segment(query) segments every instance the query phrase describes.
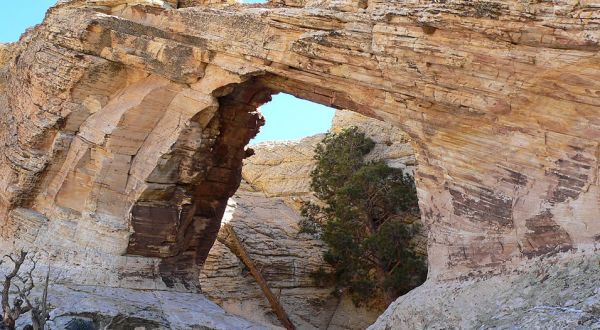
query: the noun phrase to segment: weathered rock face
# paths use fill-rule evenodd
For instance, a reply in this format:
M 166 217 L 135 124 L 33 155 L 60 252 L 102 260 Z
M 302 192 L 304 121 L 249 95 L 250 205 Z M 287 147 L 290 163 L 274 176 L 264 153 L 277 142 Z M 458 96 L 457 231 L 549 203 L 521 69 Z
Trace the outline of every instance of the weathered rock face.
M 302 201 L 312 199 L 310 191 L 310 172 L 314 167 L 314 149 L 325 135 L 316 135 L 299 141 L 281 142 L 267 142 L 252 146 L 256 154 L 244 161 L 242 175 L 245 181 L 231 200 L 223 220 L 232 226 L 252 258 L 259 267 L 272 290 L 279 298 L 295 326 L 300 329 L 363 329 L 373 323 L 381 311 L 355 307 L 348 296 L 337 297 L 332 294 L 335 288 L 317 286 L 310 274 L 321 269 L 330 269 L 322 257 L 327 248 L 322 241 L 305 234 L 299 234 L 298 223 L 301 219 L 298 209 Z M 201 274 L 202 292 L 229 312 L 272 327 L 281 326 L 258 285 L 238 258 L 223 244 L 216 242 L 209 254 Z M 353 125 L 357 126 L 378 143 L 368 158 L 383 159 L 393 165 L 404 167 L 414 165 L 414 156 L 406 135 L 388 124 L 346 111 L 337 111 L 333 121 L 332 132 Z M 416 243 L 425 253 L 426 241 L 424 234 Z M 225 237 L 226 233 L 222 231 L 218 235 Z
M 314 167 L 314 146 L 323 139 L 324 135 L 316 135 L 304 138 L 300 141 L 278 142 L 264 142 L 252 147 L 255 154 L 244 161 L 244 166 L 242 172 L 243 178 L 257 190 L 262 192 L 269 197 L 281 197 L 308 196 L 310 193 L 310 173 Z
M 107 282 L 114 286 L 173 287 L 190 290 L 215 238 L 226 203 L 239 185 L 244 146 L 262 123 L 254 109 L 276 91 L 287 92 L 306 99 L 376 117 L 401 128 L 412 137 L 419 166 L 416 173 L 422 216 L 429 226 L 429 283 L 484 274 L 504 274 L 531 258 L 563 252 L 588 253 L 598 246 L 600 234 L 599 138 L 599 41 L 597 4 L 589 1 L 383 1 L 377 0 L 277 1 L 285 6 L 192 7 L 176 9 L 176 1 L 65 0 L 49 12 L 44 23 L 4 50 L 0 78 L 0 140 L 5 144 L 0 155 L 0 217 L 2 221 L 2 247 L 42 245 L 55 253 L 54 264 L 65 266 L 77 261 L 82 271 L 120 274 Z M 91 277 L 80 276 L 70 280 L 85 283 Z
M 598 329 L 600 325 L 600 278 L 599 257 L 579 256 L 573 255 L 568 257 L 563 256 L 533 261 L 512 274 L 460 281 L 445 281 L 421 286 L 395 301 L 370 329 L 447 329 L 451 324 L 453 328 L 466 329 L 510 329 L 514 328 L 527 329 Z

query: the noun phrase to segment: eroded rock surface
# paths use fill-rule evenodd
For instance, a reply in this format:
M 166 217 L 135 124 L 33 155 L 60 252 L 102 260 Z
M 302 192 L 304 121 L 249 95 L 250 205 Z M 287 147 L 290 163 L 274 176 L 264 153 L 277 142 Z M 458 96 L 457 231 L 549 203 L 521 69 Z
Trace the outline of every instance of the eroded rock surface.
M 108 285 L 193 291 L 199 271 L 215 239 L 226 204 L 239 185 L 245 146 L 262 122 L 255 109 L 274 92 L 287 92 L 302 98 L 375 117 L 402 128 L 413 140 L 418 166 L 416 177 L 423 219 L 429 227 L 429 285 L 487 274 L 504 275 L 537 258 L 567 251 L 590 255 L 598 248 L 600 233 L 599 139 L 600 41 L 598 5 L 590 1 L 478 1 L 284 0 L 268 5 L 205 6 L 206 1 L 180 3 L 174 0 L 63 0 L 49 12 L 43 24 L 25 34 L 18 43 L 0 46 L 0 142 L 0 208 L 2 249 L 41 247 L 53 252 L 53 264 L 91 274 L 109 269 L 118 275 L 108 281 Z M 70 282 L 94 284 L 95 276 L 70 276 Z

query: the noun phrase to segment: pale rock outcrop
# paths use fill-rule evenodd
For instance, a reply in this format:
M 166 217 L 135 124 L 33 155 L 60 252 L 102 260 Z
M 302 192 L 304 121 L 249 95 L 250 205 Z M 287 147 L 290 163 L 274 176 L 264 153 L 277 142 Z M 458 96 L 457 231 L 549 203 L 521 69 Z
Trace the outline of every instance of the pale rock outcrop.
M 534 261 L 515 272 L 501 276 L 484 277 L 457 282 L 442 282 L 417 288 L 394 302 L 370 329 L 446 329 L 452 324 L 452 328 L 469 329 L 600 329 L 600 256 L 569 255 Z
M 90 274 L 110 268 L 117 274 L 110 285 L 194 291 L 200 269 L 215 239 L 229 197 L 235 193 L 241 179 L 242 160 L 251 153 L 244 147 L 263 122 L 255 109 L 275 92 L 286 92 L 302 98 L 375 117 L 402 128 L 412 140 L 418 165 L 416 178 L 423 221 L 430 227 L 428 252 L 430 269 L 426 288 L 482 276 L 508 276 L 513 270 L 528 271 L 522 266 L 552 255 L 563 258 L 573 255 L 591 258 L 600 243 L 600 168 L 599 63 L 600 38 L 598 5 L 592 1 L 483 1 L 283 0 L 277 5 L 170 8 L 151 0 L 135 5 L 121 1 L 65 0 L 49 11 L 43 24 L 27 32 L 11 49 L 8 61 L 3 63 L 0 90 L 0 193 L 1 245 L 4 250 L 23 245 L 53 251 L 53 264 L 69 266 L 72 254 L 81 256 L 77 270 Z M 36 237 L 29 243 L 14 234 L 20 220 L 39 225 Z M 95 276 L 71 276 L 72 283 L 93 284 Z M 134 274 L 127 271 L 137 261 L 141 266 Z M 434 317 L 415 310 L 414 317 Z M 409 305 L 399 305 L 395 309 L 411 309 Z
M 284 197 L 307 196 L 310 194 L 310 173 L 314 167 L 314 147 L 323 139 L 324 135 L 317 135 L 308 137 L 298 141 L 264 142 L 252 146 L 255 154 L 245 160 L 242 172 L 243 178 L 257 190 L 263 192 L 266 196 L 273 197 Z

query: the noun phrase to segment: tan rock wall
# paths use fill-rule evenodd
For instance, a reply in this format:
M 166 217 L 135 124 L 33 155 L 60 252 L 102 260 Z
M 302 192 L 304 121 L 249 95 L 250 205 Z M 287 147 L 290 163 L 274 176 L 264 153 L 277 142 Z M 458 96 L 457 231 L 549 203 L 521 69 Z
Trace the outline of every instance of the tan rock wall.
M 306 196 L 310 194 L 310 173 L 314 167 L 314 146 L 323 139 L 324 135 L 317 135 L 308 137 L 299 141 L 275 142 L 265 142 L 252 146 L 255 153 L 253 156 L 246 159 L 242 171 L 243 178 L 257 190 L 262 192 L 269 197 L 287 197 Z

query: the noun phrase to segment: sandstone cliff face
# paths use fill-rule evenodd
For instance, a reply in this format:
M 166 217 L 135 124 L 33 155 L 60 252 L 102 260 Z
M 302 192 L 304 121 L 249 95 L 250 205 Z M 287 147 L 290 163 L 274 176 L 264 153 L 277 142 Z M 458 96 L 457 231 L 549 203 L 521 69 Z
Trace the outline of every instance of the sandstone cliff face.
M 314 167 L 313 155 L 316 144 L 322 140 L 325 135 L 314 135 L 316 136 L 306 137 L 300 141 L 278 142 L 264 142 L 251 147 L 255 153 L 253 156 L 245 160 L 245 164 L 242 171 L 243 178 L 257 190 L 262 192 L 269 197 L 285 197 L 306 196 L 310 195 L 310 173 Z
M 245 146 L 262 122 L 255 109 L 273 93 L 284 91 L 299 97 L 375 117 L 402 128 L 413 140 L 418 166 L 416 174 L 422 216 L 430 228 L 428 253 L 430 266 L 429 285 L 486 275 L 504 275 L 544 256 L 592 255 L 599 244 L 600 183 L 599 179 L 600 117 L 598 113 L 600 20 L 596 4 L 589 1 L 470 1 L 290 0 L 276 1 L 280 6 L 179 7 L 179 1 L 129 0 L 66 0 L 50 10 L 44 22 L 4 52 L 0 78 L 0 139 L 4 145 L 0 154 L 0 208 L 2 249 L 43 247 L 54 252 L 52 262 L 66 274 L 65 281 L 126 287 L 192 290 L 201 267 L 216 236 L 226 204 L 239 185 Z
M 232 198 L 223 220 L 232 226 L 255 262 L 261 269 L 272 290 L 279 298 L 295 326 L 300 329 L 363 329 L 373 323 L 381 311 L 356 308 L 347 296 L 337 297 L 333 295 L 334 287 L 317 287 L 310 275 L 321 268 L 329 269 L 322 257 L 327 248 L 323 242 L 308 235 L 298 233 L 299 211 L 302 201 L 312 199 L 310 191 L 310 172 L 314 167 L 314 149 L 325 135 L 316 135 L 299 141 L 279 142 L 267 142 L 252 146 L 256 154 L 245 161 L 242 173 L 245 181 Z M 203 293 L 229 312 L 272 327 L 281 326 L 257 284 L 238 258 L 221 243 L 216 242 L 211 250 L 202 270 L 200 281 Z M 337 111 L 332 124 L 332 131 L 337 131 L 354 124 L 378 143 L 368 158 L 385 160 L 392 165 L 403 167 L 415 165 L 411 146 L 406 134 L 388 124 L 346 111 Z M 418 241 L 423 251 L 426 242 L 424 233 Z

